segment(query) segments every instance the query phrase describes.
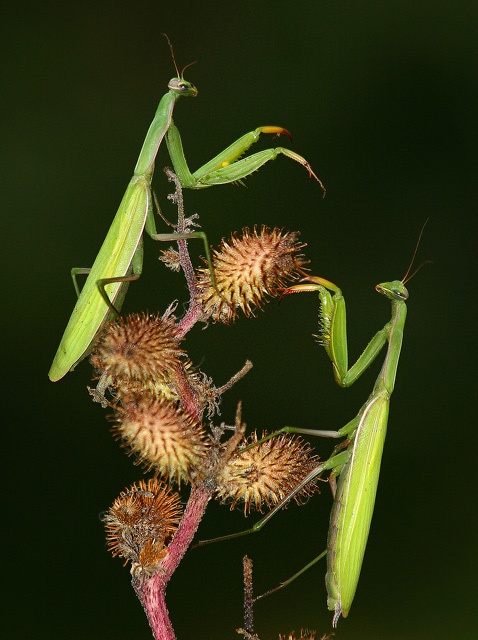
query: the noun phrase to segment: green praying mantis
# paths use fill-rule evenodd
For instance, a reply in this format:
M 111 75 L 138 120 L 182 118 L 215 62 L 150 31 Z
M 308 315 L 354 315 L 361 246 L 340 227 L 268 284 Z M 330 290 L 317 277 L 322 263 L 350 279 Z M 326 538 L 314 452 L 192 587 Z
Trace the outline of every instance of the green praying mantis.
M 286 427 L 276 431 L 252 446 L 283 433 L 292 433 L 346 439 L 336 447 L 329 458 L 318 466 L 283 500 L 249 530 L 215 539 L 210 541 L 222 540 L 259 531 L 289 500 L 308 484 L 328 471 L 334 496 L 326 550 L 299 572 L 281 584 L 279 588 L 288 584 L 323 557 L 327 556 L 326 584 L 329 610 L 333 611 L 333 627 L 337 625 L 340 616 L 346 617 L 351 607 L 358 583 L 370 528 L 379 478 L 381 461 L 387 427 L 390 401 L 394 389 L 407 312 L 406 302 L 409 295 L 405 285 L 416 272 L 409 275 L 423 231 L 423 227 L 410 266 L 403 279 L 379 284 L 374 288 L 391 301 L 391 319 L 371 340 L 354 365 L 348 368 L 348 356 L 345 300 L 339 287 L 324 278 L 309 275 L 302 280 L 308 284 L 299 284 L 285 290 L 283 295 L 307 291 L 318 291 L 320 303 L 319 318 L 320 339 L 332 363 L 336 382 L 342 387 L 351 386 L 376 359 L 383 347 L 387 344 L 384 362 L 371 394 L 356 416 L 338 431 L 327 431 Z
M 177 100 L 181 97 L 196 97 L 198 92 L 195 86 L 183 78 L 177 67 L 171 45 L 168 39 L 177 75 L 168 82 L 168 91 L 161 99 L 145 139 L 131 179 L 109 230 L 91 269 L 74 268 L 71 273 L 78 298 L 49 371 L 50 381 L 57 381 L 89 354 L 99 333 L 107 322 L 117 316 L 122 306 L 130 282 L 138 279 L 142 272 L 143 256 L 143 234 L 145 230 L 154 241 L 174 241 L 197 238 L 203 241 L 212 281 L 215 282 L 206 235 L 200 231 L 185 233 L 157 233 L 154 218 L 153 206 L 157 201 L 151 186 L 156 156 L 164 137 L 174 169 L 183 188 L 200 189 L 215 185 L 239 182 L 271 160 L 281 154 L 297 162 L 306 168 L 310 176 L 322 184 L 307 161 L 301 156 L 286 148 L 280 147 L 266 149 L 243 159 L 239 159 L 259 138 L 262 133 L 291 136 L 285 128 L 274 126 L 262 126 L 244 135 L 192 174 L 189 169 L 184 155 L 180 134 L 172 119 L 173 111 Z M 76 279 L 78 274 L 89 274 L 80 293 Z
M 334 611 L 333 626 L 337 625 L 340 615 L 347 616 L 353 601 L 359 578 L 371 524 L 379 478 L 382 454 L 387 428 L 390 400 L 393 391 L 402 344 L 407 308 L 408 291 L 405 286 L 406 279 L 378 284 L 375 289 L 391 301 L 392 312 L 390 321 L 374 336 L 354 365 L 349 368 L 348 363 L 345 302 L 340 289 L 332 283 L 319 277 L 311 277 L 303 290 L 318 291 L 321 308 L 321 335 L 325 349 L 332 363 L 336 382 L 343 387 L 351 386 L 373 362 L 387 342 L 388 346 L 382 367 L 371 394 L 355 417 L 337 432 L 315 431 L 315 435 L 337 438 L 346 437 L 347 450 L 337 453 L 344 445 L 337 447 L 328 461 L 321 466 L 332 469 L 331 479 L 338 477 L 330 519 L 327 547 L 327 566 L 326 581 L 329 610 Z M 315 472 L 316 477 L 322 472 L 319 467 Z

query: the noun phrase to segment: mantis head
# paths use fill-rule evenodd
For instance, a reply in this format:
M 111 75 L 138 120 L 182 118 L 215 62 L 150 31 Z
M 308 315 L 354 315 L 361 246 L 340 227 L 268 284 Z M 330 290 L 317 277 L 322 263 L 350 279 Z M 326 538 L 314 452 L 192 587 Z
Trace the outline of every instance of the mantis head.
M 168 89 L 173 92 L 177 95 L 177 97 L 181 96 L 196 97 L 198 93 L 197 88 L 191 83 L 185 80 L 181 77 L 175 77 L 170 80 L 168 84 Z
M 185 80 L 183 76 L 185 70 L 195 62 L 190 63 L 184 67 L 181 73 L 180 73 L 175 59 L 174 52 L 171 42 L 167 34 L 163 33 L 168 43 L 170 50 L 174 66 L 176 70 L 177 76 L 171 79 L 168 84 L 168 89 L 175 94 L 175 97 L 183 96 L 189 96 L 196 97 L 198 93 L 197 87 Z
M 405 285 L 408 281 L 412 279 L 424 265 L 430 263 L 428 260 L 423 263 L 410 274 L 412 268 L 414 263 L 423 232 L 428 222 L 428 218 L 427 218 L 421 229 L 409 266 L 405 275 L 401 281 L 394 281 L 380 284 L 375 287 L 376 291 L 384 295 L 391 300 L 399 300 L 404 301 L 408 299 L 409 295 Z
M 399 300 L 403 301 L 408 300 L 409 294 L 403 282 L 398 280 L 395 281 L 382 283 L 375 286 L 376 291 L 384 295 L 391 300 Z

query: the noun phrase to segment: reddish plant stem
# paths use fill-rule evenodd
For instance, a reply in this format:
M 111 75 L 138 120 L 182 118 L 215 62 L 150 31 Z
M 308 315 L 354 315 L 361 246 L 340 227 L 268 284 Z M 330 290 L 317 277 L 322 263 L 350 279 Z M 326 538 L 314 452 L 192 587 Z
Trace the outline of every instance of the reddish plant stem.
M 191 297 L 188 309 L 186 313 L 183 317 L 179 322 L 177 335 L 180 340 L 184 337 L 197 321 L 201 319 L 203 312 L 200 304 L 196 299 Z
M 188 309 L 184 317 L 180 320 L 178 328 L 178 336 L 181 340 L 187 332 L 191 329 L 198 320 L 202 314 L 202 309 L 198 299 L 199 289 L 198 291 L 197 281 L 194 269 L 192 265 L 187 246 L 187 240 L 178 240 L 178 247 L 181 266 L 183 270 L 190 296 L 190 300 Z
M 162 583 L 161 576 L 158 574 L 149 579 L 133 579 L 132 584 L 147 616 L 155 640 L 175 640 L 175 636 L 173 628 L 170 621 L 165 599 L 165 589 L 166 585 Z
M 132 577 L 132 585 L 144 609 L 154 636 L 155 640 L 175 640 L 175 634 L 170 620 L 165 598 L 167 584 L 188 549 L 197 530 L 213 491 L 212 485 L 207 490 L 203 484 L 192 488 L 189 500 L 178 528 L 168 548 L 167 554 L 159 564 L 153 576 L 141 575 Z M 201 307 L 197 300 L 198 293 L 197 280 L 190 258 L 187 246 L 187 240 L 182 239 L 178 241 L 180 263 L 185 276 L 190 296 L 190 304 L 187 312 L 179 324 L 179 337 L 182 338 L 192 327 L 202 315 Z M 182 370 L 177 369 L 175 379 L 183 406 L 193 415 L 199 417 L 202 409 Z M 169 180 L 175 182 L 176 190 L 174 200 L 178 207 L 178 224 L 176 228 L 178 234 L 187 233 L 181 185 L 176 175 L 170 170 L 165 170 Z
M 140 576 L 133 577 L 132 584 L 147 616 L 155 640 L 175 640 L 175 634 L 170 621 L 165 599 L 166 587 L 172 575 L 189 547 L 199 525 L 212 494 L 212 489 L 206 489 L 203 485 L 193 488 L 182 519 L 165 557 L 161 562 L 156 573 L 151 577 Z
M 186 240 L 179 240 L 178 244 L 180 260 L 186 280 L 190 296 L 190 302 L 186 313 L 179 322 L 178 327 L 177 336 L 180 341 L 203 315 L 201 304 L 198 301 L 198 291 L 197 282 L 194 270 L 191 263 Z M 191 269 L 186 268 L 188 263 Z

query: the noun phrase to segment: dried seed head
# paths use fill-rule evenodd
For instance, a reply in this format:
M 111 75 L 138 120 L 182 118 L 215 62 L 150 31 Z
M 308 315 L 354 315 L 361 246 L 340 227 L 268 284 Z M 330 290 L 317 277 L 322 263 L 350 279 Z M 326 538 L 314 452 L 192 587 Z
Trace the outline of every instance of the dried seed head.
M 161 254 L 159 258 L 168 268 L 175 272 L 180 272 L 180 259 L 179 252 L 171 247 L 167 249 L 159 251 Z
M 131 453 L 137 455 L 137 464 L 143 464 L 149 469 L 155 469 L 170 482 L 193 481 L 206 454 L 206 446 L 204 438 L 204 431 L 200 423 L 174 403 L 163 398 L 154 398 L 142 395 L 137 402 L 129 403 L 117 411 L 117 423 L 114 428 L 115 434 L 119 436 Z
M 125 564 L 131 560 L 135 574 L 146 572 L 151 573 L 167 552 L 166 548 L 178 526 L 182 513 L 179 494 L 174 493 L 165 485 L 160 483 L 155 479 L 149 479 L 147 483 L 143 480 L 124 491 L 118 497 L 103 518 L 105 525 L 108 548 L 113 556 L 119 556 L 125 559 Z
M 244 513 L 247 517 L 252 508 L 261 512 L 264 504 L 269 508 L 274 506 L 287 496 L 318 464 L 318 456 L 312 454 L 312 450 L 309 444 L 288 434 L 283 434 L 246 450 L 239 449 L 219 473 L 217 492 L 217 498 L 224 502 L 231 502 L 232 510 L 240 500 L 244 502 Z M 316 483 L 312 481 L 293 497 L 298 504 L 318 490 Z M 257 434 L 253 433 L 244 446 L 258 442 Z M 268 435 L 264 432 L 262 437 Z
M 114 385 L 118 386 L 130 382 L 134 383 L 154 384 L 167 383 L 170 377 L 179 365 L 181 358 L 186 354 L 179 347 L 179 341 L 177 335 L 177 326 L 173 315 L 168 312 L 162 316 L 132 314 L 125 319 L 121 318 L 107 325 L 92 354 L 91 361 L 96 370 L 101 374 L 108 373 Z
M 299 252 L 305 245 L 299 242 L 297 232 L 283 232 L 276 228 L 272 230 L 262 225 L 260 234 L 255 227 L 252 233 L 246 228 L 239 239 L 235 234 L 229 242 L 222 241 L 219 250 L 213 250 L 213 261 L 217 290 L 212 285 L 208 268 L 199 268 L 198 281 L 200 292 L 199 297 L 206 315 L 214 320 L 227 323 L 233 321 L 236 315 L 236 309 L 240 308 L 248 316 L 253 315 L 254 308 L 261 308 L 268 297 L 276 296 L 285 283 L 297 279 L 300 269 L 307 263 Z

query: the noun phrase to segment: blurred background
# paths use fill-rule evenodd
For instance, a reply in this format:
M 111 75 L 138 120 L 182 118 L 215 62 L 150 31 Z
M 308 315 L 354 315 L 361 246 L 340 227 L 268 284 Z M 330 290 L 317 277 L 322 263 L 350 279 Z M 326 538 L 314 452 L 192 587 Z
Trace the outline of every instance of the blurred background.
M 11 4 L 2 21 L 2 213 L 3 441 L 3 523 L 4 633 L 9 638 L 117 640 L 151 638 L 147 622 L 129 584 L 129 571 L 107 554 L 100 516 L 122 489 L 143 475 L 112 439 L 104 413 L 87 395 L 92 370 L 86 361 L 55 385 L 46 376 L 75 300 L 69 273 L 71 266 L 91 266 L 131 176 L 144 136 L 174 70 L 163 31 L 172 39 L 179 67 L 198 60 L 185 74 L 200 90 L 197 99 L 180 101 L 174 114 L 192 170 L 257 125 L 281 125 L 293 133 L 293 149 L 307 158 L 328 189 L 326 199 L 302 168 L 282 156 L 248 179 L 246 188 L 227 186 L 185 194 L 187 214 L 198 213 L 212 245 L 243 227 L 263 224 L 301 231 L 313 272 L 341 285 L 348 305 L 350 358 L 354 359 L 390 315 L 389 303 L 374 292 L 375 283 L 404 276 L 423 222 L 429 218 L 417 261 L 432 260 L 409 284 L 409 312 L 372 527 L 359 586 L 349 617 L 338 624 L 336 639 L 476 638 L 476 349 L 476 215 L 477 71 L 477 4 L 473 2 L 276 2 L 206 3 L 118 0 L 111 2 Z M 274 429 L 285 425 L 337 429 L 354 416 L 371 391 L 380 362 L 347 391 L 336 387 L 325 352 L 316 344 L 317 298 L 311 294 L 271 303 L 255 320 L 240 319 L 235 326 L 195 327 L 185 343 L 193 362 L 221 385 L 250 358 L 255 368 L 224 397 L 221 419 L 232 424 L 237 400 L 243 400 L 243 417 L 251 429 Z M 178 639 L 235 638 L 243 616 L 242 556 L 247 552 L 254 561 L 255 593 L 262 593 L 301 568 L 324 548 L 331 500 L 326 485 L 321 495 L 280 513 L 260 534 L 189 552 L 168 586 L 168 606 Z M 332 630 L 324 583 L 325 565 L 321 562 L 286 589 L 256 604 L 256 632 L 265 640 L 305 627 L 324 633 Z M 128 293 L 124 311 L 163 311 L 172 299 L 188 300 L 183 280 L 157 263 L 158 247 L 146 237 L 144 274 Z M 198 538 L 212 537 L 249 527 L 255 519 L 212 503 L 201 526 Z M 161 169 L 170 161 L 164 146 L 156 161 L 156 188 L 167 215 L 175 215 L 165 198 L 169 188 Z M 321 440 L 313 445 L 326 458 L 333 444 Z M 257 148 L 290 142 L 266 137 Z M 194 257 L 203 250 L 191 243 Z

